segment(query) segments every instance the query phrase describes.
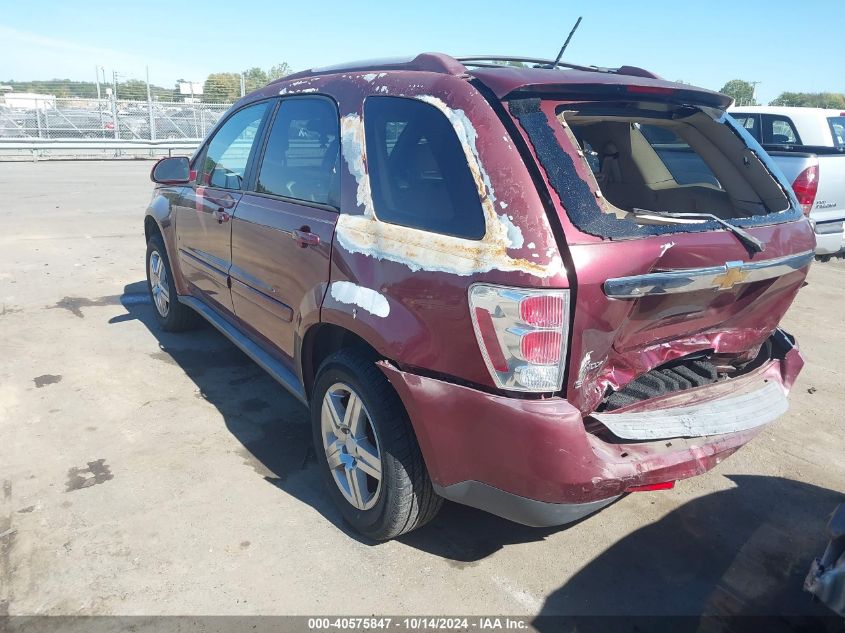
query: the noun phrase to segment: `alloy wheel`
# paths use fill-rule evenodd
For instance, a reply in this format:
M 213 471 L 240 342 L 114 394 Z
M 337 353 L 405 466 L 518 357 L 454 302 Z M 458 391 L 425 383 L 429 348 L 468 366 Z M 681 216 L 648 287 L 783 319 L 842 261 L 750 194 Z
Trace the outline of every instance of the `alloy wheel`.
M 347 501 L 359 510 L 368 510 L 377 503 L 382 486 L 382 461 L 378 438 L 371 418 L 359 395 L 346 383 L 336 383 L 327 390 L 322 403 L 321 416 L 321 435 L 328 465 L 337 486 Z
M 150 254 L 149 261 L 149 277 L 152 296 L 153 301 L 160 316 L 166 318 L 169 312 L 170 304 L 167 271 L 164 261 L 158 251 L 154 251 Z

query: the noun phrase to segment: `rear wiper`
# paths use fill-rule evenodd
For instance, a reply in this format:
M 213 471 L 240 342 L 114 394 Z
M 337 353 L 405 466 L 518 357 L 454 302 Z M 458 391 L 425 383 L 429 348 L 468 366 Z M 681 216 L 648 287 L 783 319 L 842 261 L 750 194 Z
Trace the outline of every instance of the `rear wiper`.
M 766 249 L 764 243 L 743 229 L 715 215 L 707 213 L 687 212 L 676 213 L 672 212 L 654 211 L 643 209 L 635 208 L 631 211 L 635 217 L 643 217 L 654 216 L 658 218 L 666 218 L 679 220 L 679 223 L 687 223 L 682 220 L 701 219 L 707 219 L 714 220 L 737 237 L 747 248 L 754 252 L 762 252 Z

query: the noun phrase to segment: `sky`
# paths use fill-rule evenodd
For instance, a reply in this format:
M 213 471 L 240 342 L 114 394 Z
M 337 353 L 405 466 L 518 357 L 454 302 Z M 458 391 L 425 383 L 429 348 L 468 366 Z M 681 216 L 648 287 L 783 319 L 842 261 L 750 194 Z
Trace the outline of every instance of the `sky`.
M 65 78 L 94 81 L 96 66 L 104 66 L 107 78 L 116 70 L 121 78 L 144 78 L 148 66 L 152 83 L 169 87 L 178 79 L 201 81 L 211 72 L 239 72 L 254 65 L 265 69 L 285 61 L 295 70 L 353 60 L 410 55 L 431 50 L 456 55 L 502 54 L 554 58 L 578 16 L 584 18 L 564 57 L 569 62 L 613 67 L 625 64 L 643 67 L 669 80 L 681 80 L 718 91 L 731 78 L 759 81 L 756 98 L 765 104 L 784 91 L 813 92 L 845 92 L 842 58 L 845 50 L 840 29 L 845 23 L 845 4 L 839 0 L 709 0 L 705 2 L 649 0 L 568 0 L 477 1 L 319 0 L 312 2 L 205 0 L 201 3 L 153 0 L 131 2 L 92 0 L 24 2 L 20 0 L 0 0 L 0 81 Z

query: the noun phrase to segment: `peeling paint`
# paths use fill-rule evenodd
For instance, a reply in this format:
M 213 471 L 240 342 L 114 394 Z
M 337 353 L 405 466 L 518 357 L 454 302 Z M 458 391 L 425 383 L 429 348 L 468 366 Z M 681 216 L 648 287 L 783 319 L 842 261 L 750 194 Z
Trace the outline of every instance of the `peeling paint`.
M 336 234 L 339 244 L 349 252 L 364 254 L 378 260 L 392 261 L 406 265 L 413 271 L 421 270 L 450 273 L 463 276 L 492 270 L 525 272 L 539 277 L 550 277 L 559 273 L 563 268 L 562 260 L 556 256 L 545 265 L 524 259 L 515 259 L 506 255 L 506 248 L 501 242 L 493 243 L 486 239 L 478 241 L 432 233 L 428 231 L 381 222 L 372 217 L 341 214 L 338 219 Z
M 606 359 L 595 361 L 590 360 L 594 350 L 591 350 L 586 353 L 581 362 L 579 368 L 578 376 L 573 385 L 576 388 L 580 388 L 583 384 L 588 374 L 589 374 L 601 368 L 605 364 Z
M 527 248 L 532 250 L 536 248 L 536 246 L 534 242 L 531 242 L 527 244 Z
M 344 214 L 339 215 L 336 231 L 338 243 L 349 252 L 359 253 L 381 260 L 393 261 L 406 265 L 413 271 L 424 270 L 466 275 L 494 270 L 523 272 L 541 277 L 552 277 L 563 269 L 562 261 L 552 248 L 547 254 L 548 262 L 544 264 L 522 258 L 513 258 L 507 254 L 508 249 L 521 249 L 525 243 L 522 229 L 513 222 L 513 216 L 497 215 L 495 194 L 489 177 L 481 163 L 476 145 L 477 132 L 463 111 L 449 108 L 440 98 L 423 95 L 414 97 L 439 109 L 449 120 L 460 142 L 477 188 L 485 219 L 486 232 L 482 240 L 469 240 L 381 222 L 376 218 L 366 166 L 364 126 L 359 114 L 348 114 L 341 119 L 341 141 L 343 156 L 358 185 L 357 204 L 364 209 L 364 216 Z
M 506 227 L 508 240 L 510 248 L 519 249 L 524 245 L 524 237 L 520 228 L 515 225 L 512 221 L 512 217 L 510 216 L 500 215 L 499 218 L 502 224 Z
M 363 79 L 368 82 L 371 82 L 376 79 L 378 75 L 375 73 L 368 73 L 363 75 Z
M 362 309 L 376 316 L 383 317 L 388 317 L 390 310 L 389 303 L 384 295 L 372 289 L 360 286 L 350 282 L 344 281 L 339 281 L 331 283 L 330 292 L 332 298 L 341 303 L 356 305 Z
M 662 256 L 670 249 L 675 246 L 675 242 L 669 242 L 661 245 L 660 257 L 661 256 Z
M 354 177 L 357 183 L 357 192 L 356 199 L 358 205 L 364 208 L 365 217 L 374 217 L 373 205 L 369 181 L 366 172 L 366 149 L 363 122 L 360 115 L 353 113 L 341 118 L 341 146 L 343 155 L 350 172 Z

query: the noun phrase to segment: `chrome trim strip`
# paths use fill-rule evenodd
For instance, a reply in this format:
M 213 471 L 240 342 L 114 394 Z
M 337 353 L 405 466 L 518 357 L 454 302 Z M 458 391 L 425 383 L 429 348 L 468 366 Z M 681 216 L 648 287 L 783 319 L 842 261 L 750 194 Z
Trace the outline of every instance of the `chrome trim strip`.
M 697 437 L 746 431 L 773 422 L 788 410 L 788 400 L 782 388 L 774 382 L 768 382 L 753 391 L 707 401 L 688 406 L 626 413 L 594 413 L 590 416 L 602 423 L 617 437 L 628 440 L 653 440 L 680 437 Z
M 234 293 L 279 319 L 286 322 L 292 322 L 293 318 L 293 309 L 286 304 L 273 298 L 249 285 L 233 277 L 232 282 L 233 302 L 234 300 Z M 235 308 L 236 314 L 238 310 L 237 304 Z
M 609 298 L 626 299 L 655 295 L 681 293 L 702 290 L 725 290 L 739 284 L 752 283 L 781 276 L 798 270 L 809 264 L 815 255 L 814 250 L 757 262 L 728 262 L 722 266 L 664 271 L 640 275 L 607 279 L 604 284 L 605 293 Z
M 210 269 L 211 272 L 225 277 L 231 263 L 199 249 L 190 249 L 180 248 L 179 253 L 193 261 L 202 265 L 206 269 Z

